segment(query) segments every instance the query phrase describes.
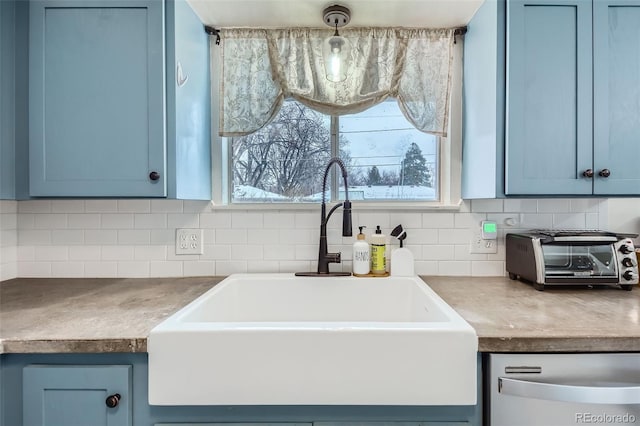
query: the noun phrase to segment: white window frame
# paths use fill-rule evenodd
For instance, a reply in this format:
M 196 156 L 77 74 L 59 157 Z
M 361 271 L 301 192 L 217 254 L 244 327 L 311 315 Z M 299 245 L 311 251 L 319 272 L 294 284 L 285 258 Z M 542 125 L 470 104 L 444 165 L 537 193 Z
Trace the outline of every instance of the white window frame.
M 354 207 L 361 209 L 388 210 L 458 210 L 462 204 L 461 193 L 462 131 L 462 85 L 463 69 L 462 64 L 463 42 L 455 43 L 449 120 L 448 137 L 438 139 L 439 149 L 438 170 L 439 200 L 409 201 L 395 200 L 353 201 Z M 219 108 L 220 82 L 217 73 L 212 72 L 211 86 L 212 90 L 212 126 L 212 206 L 216 208 L 250 210 L 254 209 L 289 210 L 307 210 L 317 208 L 317 203 L 270 202 L 234 203 L 230 202 L 231 173 L 228 144 L 227 139 L 219 136 Z M 334 156 L 337 152 L 337 121 L 331 116 L 331 149 Z M 343 183 L 334 177 L 332 181 L 332 193 L 337 194 L 337 186 Z M 219 55 L 212 55 L 212 70 L 218 69 Z

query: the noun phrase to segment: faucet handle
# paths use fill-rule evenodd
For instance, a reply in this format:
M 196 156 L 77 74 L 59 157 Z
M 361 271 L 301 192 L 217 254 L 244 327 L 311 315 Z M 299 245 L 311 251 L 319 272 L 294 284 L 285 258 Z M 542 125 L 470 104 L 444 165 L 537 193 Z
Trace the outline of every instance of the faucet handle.
M 327 253 L 326 257 L 326 261 L 329 263 L 341 263 L 341 253 L 339 252 L 335 253 Z

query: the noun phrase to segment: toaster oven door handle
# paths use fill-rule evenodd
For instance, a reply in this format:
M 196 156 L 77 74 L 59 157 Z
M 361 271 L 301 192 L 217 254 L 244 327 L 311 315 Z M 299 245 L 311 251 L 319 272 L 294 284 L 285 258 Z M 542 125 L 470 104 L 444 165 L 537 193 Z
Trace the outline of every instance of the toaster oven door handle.
M 613 236 L 577 236 L 559 236 L 553 237 L 553 242 L 564 242 L 571 243 L 575 242 L 598 243 L 607 243 L 620 241 L 617 237 Z
M 580 403 L 593 404 L 640 404 L 640 383 L 636 386 L 613 386 L 609 385 L 601 386 L 590 386 L 570 385 L 544 382 L 521 380 L 519 379 L 498 377 L 498 391 L 502 394 L 522 397 L 556 401 Z

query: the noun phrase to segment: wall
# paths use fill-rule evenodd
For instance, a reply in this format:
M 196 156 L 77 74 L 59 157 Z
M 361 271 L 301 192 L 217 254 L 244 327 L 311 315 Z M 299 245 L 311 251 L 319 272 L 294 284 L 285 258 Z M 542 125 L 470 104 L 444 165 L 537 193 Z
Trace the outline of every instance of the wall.
M 306 210 L 248 210 L 213 209 L 208 202 L 168 200 L 30 200 L 17 202 L 18 245 L 17 250 L 17 274 L 21 277 L 140 277 L 225 275 L 236 272 L 294 272 L 314 269 L 318 246 L 319 206 L 313 206 Z M 415 253 L 417 274 L 495 276 L 504 274 L 504 246 L 500 240 L 498 254 L 469 254 L 469 244 L 473 231 L 484 218 L 498 221 L 501 237 L 507 228 L 503 221 L 509 217 L 516 222 L 510 229 L 545 227 L 568 228 L 606 228 L 608 211 L 606 199 L 500 199 L 466 201 L 459 211 L 376 211 L 360 209 L 354 201 L 354 231 L 358 225 L 366 225 L 370 231 L 380 224 L 386 234 L 400 222 L 409 234 L 405 244 Z M 175 228 L 204 228 L 204 255 L 175 256 Z M 340 237 L 341 214 L 330 220 L 329 251 L 341 250 L 343 254 L 343 268 L 349 271 L 352 239 Z M 2 204 L 8 211 L 3 222 L 3 235 L 15 235 L 15 204 Z M 12 276 L 11 255 L 3 266 L 3 276 Z M 14 249 L 9 243 L 8 254 Z M 336 270 L 340 265 L 332 265 L 331 269 Z
M 11 279 L 17 277 L 17 247 L 18 243 L 17 216 L 18 202 L 5 200 L 0 200 L 0 281 Z

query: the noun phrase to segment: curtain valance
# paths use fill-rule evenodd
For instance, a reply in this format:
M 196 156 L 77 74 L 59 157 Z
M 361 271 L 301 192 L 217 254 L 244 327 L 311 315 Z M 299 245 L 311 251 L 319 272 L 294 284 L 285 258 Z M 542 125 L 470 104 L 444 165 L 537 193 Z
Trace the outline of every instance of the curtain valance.
M 350 42 L 347 79 L 341 82 L 331 82 L 325 78 L 325 65 L 323 59 L 323 41 L 332 34 L 330 30 L 295 28 L 274 30 L 258 29 L 225 29 L 221 31 L 222 45 L 220 136 L 242 136 L 258 130 L 269 122 L 277 113 L 284 99 L 290 97 L 322 113 L 334 115 L 353 114 L 364 110 L 390 97 L 396 98 L 407 119 L 419 130 L 436 135 L 446 135 L 453 56 L 454 29 L 357 28 L 340 30 L 341 35 Z

